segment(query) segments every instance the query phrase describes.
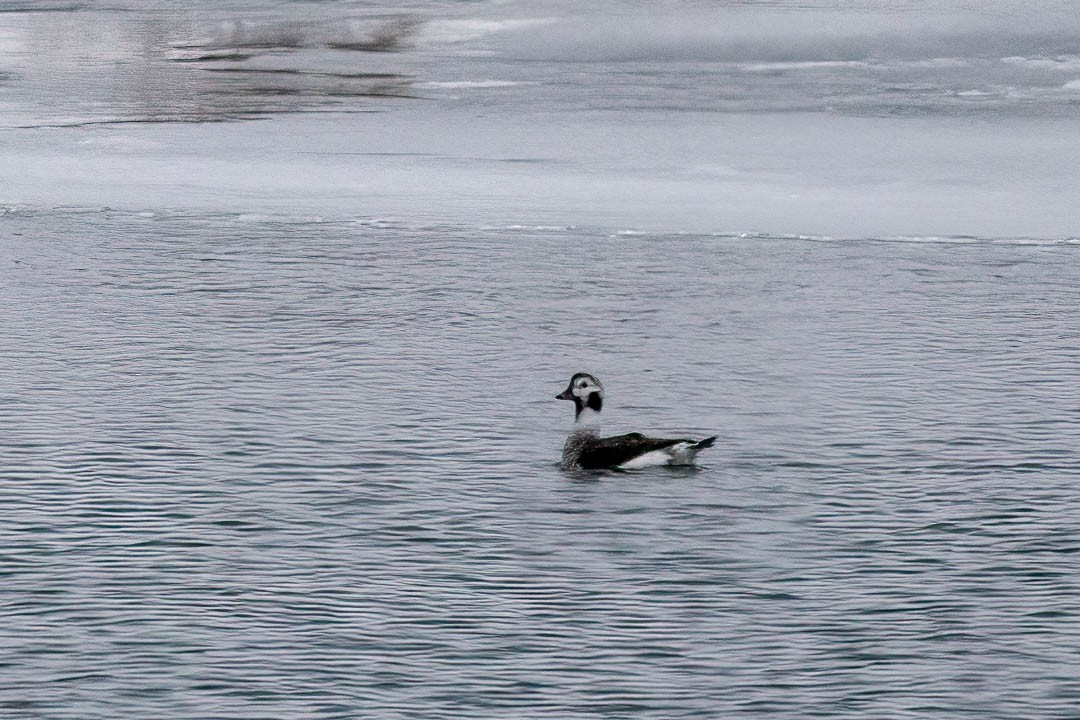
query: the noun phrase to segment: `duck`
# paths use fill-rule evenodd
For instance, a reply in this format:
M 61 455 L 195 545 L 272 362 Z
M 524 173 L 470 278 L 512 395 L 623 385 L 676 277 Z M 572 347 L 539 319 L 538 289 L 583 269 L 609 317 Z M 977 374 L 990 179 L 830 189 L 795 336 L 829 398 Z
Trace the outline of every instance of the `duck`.
M 591 425 L 598 420 L 604 402 L 604 389 L 599 380 L 589 373 L 579 372 L 572 376 L 566 389 L 554 398 L 574 402 L 576 428 L 567 439 L 563 449 L 562 464 L 565 468 L 630 470 L 658 466 L 692 465 L 698 452 L 712 446 L 718 436 L 713 436 L 700 440 L 681 438 L 652 438 L 637 432 L 602 438 Z

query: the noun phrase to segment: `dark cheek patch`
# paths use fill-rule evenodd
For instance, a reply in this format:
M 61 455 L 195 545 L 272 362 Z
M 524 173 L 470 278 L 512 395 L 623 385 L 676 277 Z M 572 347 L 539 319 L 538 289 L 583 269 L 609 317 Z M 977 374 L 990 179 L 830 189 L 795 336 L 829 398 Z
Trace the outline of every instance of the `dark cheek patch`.
M 598 392 L 594 392 L 589 395 L 587 402 L 587 406 L 594 411 L 599 412 L 602 406 L 602 397 Z

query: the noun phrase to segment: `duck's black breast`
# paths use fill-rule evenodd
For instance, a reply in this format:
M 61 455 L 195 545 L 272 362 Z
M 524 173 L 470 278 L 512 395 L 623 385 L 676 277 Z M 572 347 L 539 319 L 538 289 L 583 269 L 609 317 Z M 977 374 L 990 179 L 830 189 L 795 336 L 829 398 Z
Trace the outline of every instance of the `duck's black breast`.
M 648 452 L 665 448 L 686 441 L 681 439 L 671 439 L 649 438 L 639 433 L 628 434 L 603 438 L 591 438 L 582 444 L 577 461 L 582 468 L 593 469 L 616 467 Z

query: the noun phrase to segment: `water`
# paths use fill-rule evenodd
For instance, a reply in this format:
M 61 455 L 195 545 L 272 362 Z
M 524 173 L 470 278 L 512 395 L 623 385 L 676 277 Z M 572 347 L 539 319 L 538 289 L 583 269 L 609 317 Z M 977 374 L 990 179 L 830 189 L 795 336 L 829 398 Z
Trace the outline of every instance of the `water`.
M 0 420 L 0 715 L 15 718 L 865 717 L 958 718 L 1074 717 L 1080 704 L 1079 542 L 1080 324 L 1073 159 L 1080 155 L 1072 113 L 1070 8 L 1049 6 L 1043 24 L 1009 32 L 1010 5 L 970 19 L 947 6 L 792 4 L 664 6 L 643 35 L 644 12 L 601 4 L 539 12 L 511 4 L 236 3 L 180 11 L 30 2 L 0 16 L 0 241 Z M 606 430 L 721 436 L 695 469 L 576 475 L 556 466 L 572 412 L 552 397 L 578 369 L 604 380 Z M 700 20 L 720 15 L 742 34 L 735 44 Z M 950 86 L 1001 88 L 995 97 L 942 90 Z M 77 42 L 56 47 L 37 39 L 62 30 Z M 897 81 L 926 87 L 898 100 Z M 198 59 L 200 53 L 250 54 L 246 59 Z

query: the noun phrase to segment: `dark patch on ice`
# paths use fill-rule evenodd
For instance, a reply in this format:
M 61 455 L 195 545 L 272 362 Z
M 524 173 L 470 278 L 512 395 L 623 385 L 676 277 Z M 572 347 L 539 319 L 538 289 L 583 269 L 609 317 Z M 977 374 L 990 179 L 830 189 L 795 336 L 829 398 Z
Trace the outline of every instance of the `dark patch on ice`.
M 404 76 L 392 73 L 343 73 L 320 71 L 308 71 L 292 68 L 275 69 L 271 68 L 204 68 L 205 72 L 229 73 L 249 75 L 265 74 L 270 75 L 289 75 L 311 77 L 322 77 L 348 79 L 399 79 Z
M 202 123 L 225 122 L 243 120 L 263 119 L 270 117 L 268 113 L 238 111 L 233 113 L 221 114 L 190 114 L 179 113 L 167 116 L 140 116 L 94 120 L 76 120 L 68 122 L 19 125 L 11 126 L 15 129 L 53 129 L 142 124 L 189 123 Z
M 239 20 L 228 24 L 215 35 L 201 40 L 170 43 L 169 50 L 147 59 L 148 65 L 157 64 L 159 68 L 177 67 L 177 71 L 156 70 L 165 75 L 164 84 L 179 90 L 156 99 L 157 106 L 142 115 L 173 121 L 199 121 L 203 118 L 241 119 L 257 115 L 325 109 L 347 110 L 349 98 L 411 98 L 412 77 L 392 72 L 339 72 L 312 66 L 313 60 L 297 51 L 314 48 L 342 51 L 392 52 L 402 50 L 422 23 L 413 17 L 394 17 L 371 20 L 338 22 L 254 22 Z M 186 101 L 196 108 L 176 107 Z M 156 101 L 142 99 L 143 106 Z
M 0 7 L 0 14 L 13 13 L 39 13 L 62 12 L 72 12 L 84 9 L 90 6 L 86 3 L 54 3 L 32 2 L 18 2 L 13 0 L 9 0 Z
M 180 63 L 191 63 L 221 61 L 244 61 L 253 57 L 254 53 L 237 50 L 200 50 L 196 48 L 184 55 L 185 48 L 177 46 L 178 52 L 172 54 L 169 61 Z
M 410 82 L 409 78 L 389 73 L 346 73 L 314 72 L 292 69 L 207 68 L 206 71 L 220 76 L 223 81 L 215 89 L 226 95 L 235 94 L 278 96 L 302 96 L 315 99 L 322 98 L 328 100 L 339 97 L 408 97 L 406 90 Z
M 175 46 L 179 48 L 212 50 L 231 49 L 293 50 L 303 48 L 324 48 L 372 52 L 392 52 L 406 49 L 422 24 L 420 19 L 408 15 L 372 21 L 347 23 L 343 29 L 339 24 L 286 22 L 253 23 L 242 20 L 234 21 L 220 34 L 202 43 Z
M 325 152 L 309 151 L 298 154 L 307 155 L 323 155 L 340 156 L 344 155 L 355 156 L 396 157 L 444 157 L 440 154 L 427 152 L 365 152 L 361 151 L 355 152 L 345 152 L 341 151 Z
M 512 164 L 546 164 L 555 162 L 555 160 L 551 158 L 502 158 L 501 162 Z
M 91 42 L 86 49 L 89 61 L 76 64 L 61 55 L 61 66 L 72 68 L 50 97 L 37 102 L 42 112 L 19 127 L 69 127 L 138 123 L 193 123 L 248 120 L 277 114 L 320 111 L 367 112 L 375 109 L 364 99 L 413 98 L 411 77 L 400 73 L 384 58 L 371 63 L 369 73 L 355 51 L 386 53 L 402 50 L 421 22 L 404 16 L 336 20 L 324 18 L 298 22 L 237 20 L 205 33 L 206 28 L 177 20 L 173 14 L 131 11 L 139 17 L 119 20 L 106 13 L 74 13 L 60 29 L 71 44 L 79 44 L 81 36 L 113 39 L 110 49 L 125 60 L 117 64 L 107 52 L 94 61 L 98 49 Z M 56 35 L 50 21 L 42 18 L 36 26 L 30 50 L 48 59 L 52 53 L 51 39 Z M 16 3 L 22 11 L 81 10 L 83 4 Z M 16 78 L 0 70 L 0 84 Z
M 387 21 L 376 27 L 368 39 L 336 39 L 327 43 L 327 47 L 336 49 L 375 52 L 389 52 L 398 51 L 406 48 L 422 23 L 418 18 L 404 17 Z
M 6 129 L 54 129 L 137 124 L 180 124 L 219 123 L 268 119 L 275 115 L 288 115 L 321 112 L 322 110 L 297 103 L 294 107 L 279 106 L 271 110 L 237 110 L 224 112 L 204 113 L 193 112 L 189 113 L 180 112 L 167 115 L 151 115 L 120 118 L 75 120 L 68 122 L 13 125 Z M 340 114 L 363 114 L 383 112 L 379 109 L 370 107 L 355 107 L 351 108 L 335 108 L 334 112 Z

